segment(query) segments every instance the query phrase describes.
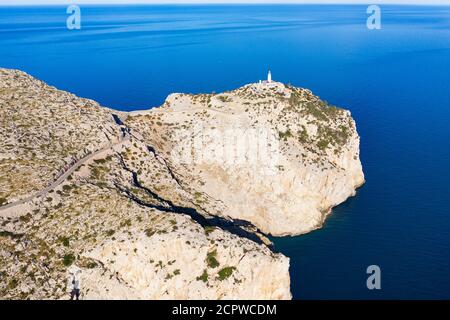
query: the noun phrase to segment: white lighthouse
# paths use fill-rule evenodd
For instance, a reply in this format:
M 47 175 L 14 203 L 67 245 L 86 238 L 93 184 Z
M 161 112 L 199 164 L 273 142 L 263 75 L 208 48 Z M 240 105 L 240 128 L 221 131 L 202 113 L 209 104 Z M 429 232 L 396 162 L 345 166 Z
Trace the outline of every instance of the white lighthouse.
M 267 82 L 270 83 L 272 82 L 272 77 L 270 69 L 268 72 L 267 78 Z

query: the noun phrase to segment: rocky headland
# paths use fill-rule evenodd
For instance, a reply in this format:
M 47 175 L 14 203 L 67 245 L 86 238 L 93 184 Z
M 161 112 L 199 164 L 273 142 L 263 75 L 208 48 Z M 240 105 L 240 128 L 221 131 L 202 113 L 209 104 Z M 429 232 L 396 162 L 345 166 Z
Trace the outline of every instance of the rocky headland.
M 250 84 L 232 91 L 216 94 L 171 94 L 161 107 L 139 112 L 119 112 L 52 87 L 20 71 L 0 69 L 0 126 L 3 133 L 0 145 L 0 298 L 65 299 L 67 269 L 76 264 L 82 271 L 84 299 L 290 299 L 289 258 L 275 251 L 266 235 L 297 235 L 319 228 L 332 207 L 346 200 L 364 180 L 359 154 L 359 137 L 350 112 L 327 104 L 307 90 L 275 82 Z

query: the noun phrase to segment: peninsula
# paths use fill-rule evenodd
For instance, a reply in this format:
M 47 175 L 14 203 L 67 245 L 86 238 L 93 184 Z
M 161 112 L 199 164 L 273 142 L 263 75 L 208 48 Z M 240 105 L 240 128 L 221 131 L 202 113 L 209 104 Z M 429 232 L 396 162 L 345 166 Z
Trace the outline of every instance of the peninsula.
M 88 299 L 290 299 L 289 258 L 275 251 L 267 235 L 287 236 L 303 234 L 320 227 L 333 207 L 355 194 L 355 189 L 365 182 L 359 155 L 359 137 L 350 112 L 327 104 L 308 90 L 283 84 L 270 79 L 218 94 L 171 94 L 161 107 L 128 113 L 105 108 L 97 103 L 54 88 L 20 71 L 0 68 L 0 127 L 3 134 L 0 144 L 0 299 L 65 299 L 68 268 L 75 266 L 81 269 L 83 282 L 82 297 Z

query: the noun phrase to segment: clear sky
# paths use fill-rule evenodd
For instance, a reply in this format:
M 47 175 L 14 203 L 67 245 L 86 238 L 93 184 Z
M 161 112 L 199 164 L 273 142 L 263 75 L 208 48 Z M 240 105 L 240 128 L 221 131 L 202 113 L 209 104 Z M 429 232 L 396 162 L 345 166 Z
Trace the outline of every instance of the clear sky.
M 133 4 L 171 3 L 341 3 L 364 4 L 437 4 L 450 5 L 450 0 L 279 0 L 281 1 L 273 0 L 208 0 L 204 1 L 198 0 L 125 0 L 0 0 L 0 5 L 17 5 L 32 4 L 36 5 L 43 4 L 116 4 L 135 3 Z

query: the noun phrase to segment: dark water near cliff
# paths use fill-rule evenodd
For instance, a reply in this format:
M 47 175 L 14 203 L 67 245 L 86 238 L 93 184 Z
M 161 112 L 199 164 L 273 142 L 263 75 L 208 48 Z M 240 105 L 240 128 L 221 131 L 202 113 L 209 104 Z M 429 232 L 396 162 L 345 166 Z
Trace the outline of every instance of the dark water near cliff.
M 82 7 L 82 30 L 70 31 L 65 28 L 65 8 L 0 8 L 0 66 L 21 69 L 57 87 L 98 101 L 107 106 L 125 110 L 141 109 L 161 104 L 167 94 L 174 92 L 206 92 L 228 90 L 264 77 L 269 65 L 276 80 L 308 88 L 331 103 L 350 109 L 357 123 L 361 139 L 361 157 L 367 181 L 355 197 L 335 209 L 322 229 L 301 237 L 275 239 L 276 249 L 291 257 L 292 292 L 295 298 L 450 298 L 450 7 L 382 7 L 382 30 L 369 31 L 366 27 L 366 8 L 362 6 L 158 6 L 154 7 Z M 382 290 L 374 292 L 366 289 L 366 267 L 372 264 L 380 265 L 382 274 Z

